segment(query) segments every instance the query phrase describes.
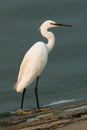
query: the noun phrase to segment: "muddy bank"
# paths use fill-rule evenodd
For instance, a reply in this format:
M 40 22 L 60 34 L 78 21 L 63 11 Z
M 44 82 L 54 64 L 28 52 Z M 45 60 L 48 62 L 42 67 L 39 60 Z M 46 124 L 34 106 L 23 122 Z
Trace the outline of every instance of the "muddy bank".
M 46 108 L 44 111 L 40 112 L 34 112 L 34 110 L 32 114 L 24 115 L 18 115 L 15 113 L 16 114 L 8 113 L 4 113 L 0 114 L 0 129 L 3 130 L 47 130 L 45 129 L 50 130 L 54 130 L 61 129 L 61 130 L 65 127 L 71 125 L 84 121 L 85 123 L 87 120 L 87 101 L 79 101 L 81 102 L 77 102 L 70 104 L 63 105 L 59 107 L 60 106 L 55 106 L 51 108 Z

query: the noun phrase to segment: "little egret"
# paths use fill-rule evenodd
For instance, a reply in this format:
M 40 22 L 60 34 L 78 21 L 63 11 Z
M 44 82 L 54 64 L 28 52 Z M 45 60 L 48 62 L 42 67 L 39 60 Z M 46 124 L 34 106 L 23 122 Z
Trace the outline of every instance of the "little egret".
M 21 104 L 20 111 L 23 112 L 24 112 L 23 109 L 23 105 L 24 97 L 26 89 L 27 86 L 30 85 L 36 78 L 35 93 L 36 99 L 37 109 L 40 110 L 40 108 L 38 96 L 38 85 L 39 77 L 40 75 L 47 63 L 48 58 L 48 54 L 50 53 L 53 48 L 55 44 L 55 37 L 53 33 L 47 30 L 50 28 L 55 27 L 65 26 L 68 27 L 72 27 L 71 25 L 61 24 L 55 22 L 51 20 L 48 20 L 44 22 L 40 27 L 40 31 L 43 37 L 45 37 L 48 41 L 48 42 L 46 45 L 44 42 L 40 41 L 36 42 L 27 52 L 24 57 L 20 67 L 19 73 L 16 85 L 15 84 L 15 88 L 17 92 L 21 92 L 23 91 L 22 99 Z

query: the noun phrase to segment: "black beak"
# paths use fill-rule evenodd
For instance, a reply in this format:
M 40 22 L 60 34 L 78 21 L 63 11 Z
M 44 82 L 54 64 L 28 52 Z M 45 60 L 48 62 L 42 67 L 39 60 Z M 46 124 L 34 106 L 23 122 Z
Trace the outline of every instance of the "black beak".
M 72 25 L 69 25 L 57 23 L 50 23 L 56 26 L 63 27 L 72 27 Z

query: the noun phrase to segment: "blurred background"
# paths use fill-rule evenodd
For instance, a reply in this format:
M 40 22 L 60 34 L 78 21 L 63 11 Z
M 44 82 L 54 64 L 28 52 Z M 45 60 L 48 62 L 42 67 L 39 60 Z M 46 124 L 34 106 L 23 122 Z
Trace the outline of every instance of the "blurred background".
M 0 113 L 20 109 L 21 93 L 19 95 L 14 89 L 14 85 L 16 82 L 19 70 L 20 65 L 25 53 L 35 42 L 39 41 L 43 41 L 47 43 L 47 40 L 43 38 L 38 30 L 39 26 L 46 20 L 50 19 L 60 23 L 70 24 L 74 26 L 71 28 L 64 28 L 66 27 L 51 29 L 51 31 L 55 33 L 56 42 L 55 46 L 53 50 L 49 56 L 49 61 L 45 69 L 40 78 L 39 87 L 39 93 L 40 105 L 42 106 L 62 103 L 71 101 L 75 101 L 80 99 L 87 100 L 87 0 L 43 0 L 45 1 L 37 0 L 38 1 L 32 0 L 0 0 Z M 36 107 L 35 97 L 34 90 L 34 86 L 35 82 L 33 82 L 27 89 L 24 105 L 24 109 L 31 109 Z

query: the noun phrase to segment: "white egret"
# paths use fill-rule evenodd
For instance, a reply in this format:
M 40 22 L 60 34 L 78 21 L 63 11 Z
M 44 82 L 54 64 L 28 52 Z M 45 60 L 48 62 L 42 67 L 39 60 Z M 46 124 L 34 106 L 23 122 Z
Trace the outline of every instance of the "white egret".
M 39 77 L 44 68 L 45 67 L 48 60 L 48 55 L 51 51 L 53 48 L 55 44 L 55 37 L 53 33 L 47 30 L 50 28 L 54 27 L 58 27 L 62 26 L 71 27 L 71 25 L 60 24 L 55 22 L 51 20 L 48 20 L 44 22 L 40 27 L 40 31 L 43 37 L 45 37 L 48 41 L 48 42 L 46 45 L 44 42 L 40 41 L 36 42 L 27 52 L 24 57 L 20 67 L 19 73 L 16 85 L 15 86 L 17 92 L 22 92 L 23 90 L 23 93 L 22 98 L 20 111 L 23 112 L 23 104 L 25 92 L 27 86 L 29 85 L 36 79 L 35 91 L 37 107 L 39 110 L 40 108 L 38 97 L 38 85 Z

